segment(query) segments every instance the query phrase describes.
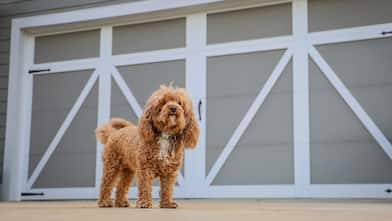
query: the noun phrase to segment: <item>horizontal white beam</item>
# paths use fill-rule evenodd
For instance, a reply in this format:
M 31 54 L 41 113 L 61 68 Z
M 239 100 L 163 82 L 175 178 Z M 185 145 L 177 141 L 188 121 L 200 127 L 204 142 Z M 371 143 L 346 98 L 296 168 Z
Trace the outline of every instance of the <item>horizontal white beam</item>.
M 100 19 L 104 19 L 123 16 L 135 14 L 146 13 L 177 8 L 186 7 L 222 1 L 224 0 L 194 0 L 190 1 L 178 0 L 148 0 L 146 1 L 132 2 L 107 6 L 103 6 L 85 9 L 75 10 L 59 13 L 44 15 L 40 15 L 13 19 L 12 25 L 18 26 L 20 28 L 24 28 L 51 25 L 90 21 Z
M 378 198 L 382 199 L 383 198 L 392 199 L 392 195 L 384 191 L 391 188 L 391 184 L 320 184 L 303 185 L 303 191 L 299 195 L 294 184 L 292 185 L 286 184 L 284 185 L 238 185 L 210 186 L 197 195 L 192 197 L 199 198 Z
M 392 195 L 386 192 L 387 189 L 391 189 L 391 184 L 317 184 L 312 184 L 304 189 L 304 195 L 301 197 L 308 198 L 385 198 L 392 199 Z
M 22 196 L 22 200 L 63 200 L 70 199 L 74 200 L 79 199 L 97 199 L 99 195 L 98 189 L 94 187 L 74 187 L 72 188 L 34 188 L 29 190 L 28 192 L 35 193 L 43 193 L 43 195 Z M 188 198 L 190 195 L 186 189 L 179 186 L 174 187 L 174 198 Z M 130 187 L 128 195 L 128 199 L 135 199 L 137 195 L 137 191 L 136 187 Z M 152 195 L 154 199 L 159 199 L 159 186 L 153 186 L 152 191 Z
M 75 187 L 73 188 L 37 188 L 31 189 L 27 192 L 30 193 L 42 193 L 45 195 L 40 195 L 22 196 L 22 200 L 44 200 L 77 199 L 97 199 L 98 195 L 98 190 L 94 187 Z
M 240 41 L 235 42 L 223 43 L 207 45 L 205 50 L 206 56 L 217 56 L 231 54 L 235 54 L 251 52 L 260 51 L 265 51 L 288 48 L 292 44 L 293 38 L 290 36 L 284 36 L 282 37 L 277 37 L 261 39 Z M 204 51 L 204 49 L 200 47 L 199 51 Z
M 382 32 L 392 30 L 392 23 L 386 23 L 388 24 L 373 25 L 360 27 L 350 28 L 335 30 L 325 31 L 310 33 L 308 36 L 310 43 L 316 45 L 324 44 L 339 43 L 353 41 L 381 38 L 390 37 L 390 35 L 383 35 Z
M 199 197 L 218 198 L 291 198 L 296 197 L 295 192 L 295 185 L 293 184 L 291 185 L 237 185 L 211 186 L 207 188 L 203 191 Z
M 176 60 L 185 59 L 187 54 L 190 53 L 184 48 L 179 48 L 177 49 L 171 49 L 141 52 L 127 54 L 108 56 L 104 58 L 92 58 L 78 59 L 56 62 L 50 62 L 37 64 L 33 64 L 29 69 L 50 69 L 50 71 L 40 72 L 34 73 L 34 75 L 55 73 L 62 72 L 78 71 L 79 70 L 93 69 L 100 65 L 101 63 L 106 62 L 110 63 L 115 66 L 120 66 L 141 64 Z
M 91 58 L 77 59 L 64 61 L 33 64 L 29 69 L 51 69 L 49 71 L 34 73 L 34 75 L 76 71 L 90 69 L 94 69 L 104 62 L 112 64 L 114 66 L 121 66 L 142 64 L 186 59 L 188 57 L 198 53 L 204 54 L 207 56 L 215 56 L 235 54 L 282 49 L 288 48 L 292 43 L 292 37 L 288 36 L 283 37 L 279 37 L 255 40 L 249 40 L 216 44 L 209 45 L 204 47 L 192 48 L 181 48 L 167 49 L 116 55 L 110 55 L 103 58 Z
M 392 198 L 391 194 L 389 194 L 384 190 L 391 188 L 391 184 L 314 184 L 305 186 L 302 195 L 297 195 L 295 192 L 295 185 L 286 184 L 282 185 L 245 185 L 247 186 L 239 185 L 213 186 L 206 188 L 202 188 L 198 191 L 190 194 L 188 189 L 176 186 L 174 190 L 174 198 L 181 198 L 259 198 L 343 198 L 370 198 L 390 199 Z M 23 196 L 22 200 L 35 200 L 82 199 L 97 199 L 98 195 L 98 190 L 93 187 L 89 188 L 49 188 L 41 189 L 39 188 L 31 189 L 30 192 L 39 193 L 44 193 L 44 196 Z M 136 187 L 131 187 L 128 196 L 129 199 L 135 199 L 137 191 Z M 159 187 L 155 186 L 152 189 L 152 195 L 155 199 L 159 198 Z
M 85 58 L 87 59 L 82 59 L 72 60 L 57 62 L 50 62 L 46 63 L 34 64 L 30 67 L 30 70 L 45 69 L 50 69 L 50 71 L 38 72 L 33 74 L 33 75 L 46 74 L 64 72 L 78 71 L 81 70 L 94 69 L 101 63 L 99 58 Z
M 134 53 L 128 54 L 118 55 L 114 55 L 109 58 L 109 60 L 114 66 L 133 65 L 138 64 L 158 62 L 185 59 L 188 52 L 185 48 L 178 48 L 174 49 L 170 49 L 151 51 Z

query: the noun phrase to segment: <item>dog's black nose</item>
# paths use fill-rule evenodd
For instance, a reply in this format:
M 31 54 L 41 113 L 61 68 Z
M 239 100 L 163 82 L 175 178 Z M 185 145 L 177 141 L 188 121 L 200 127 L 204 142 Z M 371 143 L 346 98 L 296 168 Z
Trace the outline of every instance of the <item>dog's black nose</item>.
M 176 112 L 176 107 L 172 107 L 174 106 L 170 107 L 170 111 L 172 112 Z

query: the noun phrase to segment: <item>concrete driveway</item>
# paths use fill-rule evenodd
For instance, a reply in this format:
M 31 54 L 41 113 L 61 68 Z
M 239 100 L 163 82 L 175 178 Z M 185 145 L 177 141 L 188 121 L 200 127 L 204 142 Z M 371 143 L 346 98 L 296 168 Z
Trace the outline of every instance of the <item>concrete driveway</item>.
M 374 221 L 392 221 L 392 200 L 239 200 L 179 200 L 180 208 L 176 209 L 159 209 L 154 201 L 154 209 L 138 209 L 134 208 L 135 202 L 131 200 L 132 208 L 109 208 L 101 209 L 97 207 L 95 201 L 46 201 L 24 202 L 4 202 L 0 203 L 0 221 L 11 221 L 17 220 L 24 221 L 47 221 L 67 220 L 76 221 L 99 221 L 103 220 L 107 221 L 130 220 L 141 221 L 145 220 L 164 221 L 186 221 L 190 220 L 201 221 L 230 221 L 263 220 L 267 221 L 290 220 L 310 221 L 321 220 L 335 221 L 339 220 L 350 221 L 359 221 L 363 220 Z

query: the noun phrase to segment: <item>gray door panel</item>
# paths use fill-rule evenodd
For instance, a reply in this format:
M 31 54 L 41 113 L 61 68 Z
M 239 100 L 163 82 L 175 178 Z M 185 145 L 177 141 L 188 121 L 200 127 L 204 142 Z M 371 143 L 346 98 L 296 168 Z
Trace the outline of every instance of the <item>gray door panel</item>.
M 292 112 L 292 75 L 291 64 L 289 64 L 250 124 L 213 182 L 213 185 L 241 185 L 276 184 L 293 183 Z M 213 57 L 208 59 L 207 68 L 207 143 L 206 158 L 207 162 L 206 169 L 207 174 L 215 162 L 253 101 L 272 72 L 284 51 L 260 52 L 236 55 Z
M 317 48 L 326 61 L 331 66 L 353 95 L 390 141 L 392 141 L 392 119 L 391 115 L 392 105 L 392 101 L 391 97 L 392 91 L 392 73 L 391 75 L 392 65 L 391 61 L 392 55 L 392 38 L 385 38 L 383 39 L 378 39 L 320 46 Z
M 225 12 L 209 14 L 207 16 L 207 43 L 210 44 L 233 41 L 246 40 L 271 37 L 285 35 L 290 35 L 292 32 L 291 22 L 292 24 L 291 13 L 291 4 L 280 4 L 278 5 L 247 9 Z
M 94 132 L 97 124 L 97 108 L 98 90 L 96 84 L 92 89 L 76 116 L 62 138 L 55 150 L 50 157 L 33 186 L 35 188 L 66 187 L 92 187 L 95 183 L 95 174 L 96 144 Z M 92 71 L 78 71 L 80 72 L 59 73 L 47 75 L 40 75 L 34 76 L 33 103 L 31 133 L 31 141 L 29 157 L 29 174 L 31 174 L 51 142 L 80 93 Z
M 323 75 L 315 64 L 311 62 L 310 69 L 310 145 L 311 167 L 311 183 L 316 184 L 357 184 L 380 183 L 392 183 L 392 161 L 385 153 L 357 118 L 348 106 L 333 87 Z
M 131 109 L 130 105 L 118 86 L 116 82 L 112 79 L 111 104 L 111 117 L 127 119 L 127 120 L 132 122 L 133 124 L 137 124 L 138 120 L 138 118 L 134 111 Z
M 179 18 L 170 20 L 146 23 L 121 26 L 117 26 L 113 28 L 113 54 L 124 54 L 131 53 L 164 49 L 176 48 L 180 48 L 185 47 L 185 18 Z
M 309 14 L 309 28 L 310 32 L 352 27 L 388 23 L 392 22 L 392 15 L 391 11 L 392 5 L 392 1 L 388 0 L 309 0 L 308 8 Z
M 100 42 L 100 30 L 92 30 L 90 31 L 75 32 L 69 33 L 61 34 L 38 37 L 35 38 L 35 42 L 34 63 L 40 63 L 60 61 L 66 60 L 87 58 L 99 56 Z

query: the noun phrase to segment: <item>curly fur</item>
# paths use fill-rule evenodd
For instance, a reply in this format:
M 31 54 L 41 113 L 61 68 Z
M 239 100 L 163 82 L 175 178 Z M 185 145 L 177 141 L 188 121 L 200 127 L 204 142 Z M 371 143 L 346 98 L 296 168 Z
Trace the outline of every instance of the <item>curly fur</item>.
M 199 136 L 199 128 L 193 112 L 192 102 L 185 89 L 162 86 L 158 90 L 154 92 L 147 102 L 143 113 L 139 121 L 137 126 L 123 119 L 114 118 L 109 122 L 96 129 L 96 134 L 98 141 L 104 144 L 103 155 L 103 173 L 98 204 L 101 207 L 112 207 L 113 203 L 110 196 L 115 184 L 116 186 L 116 193 L 114 206 L 119 207 L 128 207 L 127 193 L 130 185 L 135 175 L 137 176 L 138 196 L 136 206 L 139 208 L 152 208 L 152 200 L 151 193 L 153 179 L 160 178 L 160 208 L 176 208 L 177 204 L 173 201 L 172 196 L 173 190 L 178 172 L 182 164 L 184 147 L 189 148 L 195 147 Z M 162 159 L 160 155 L 162 134 L 169 134 L 174 138 L 169 141 L 171 147 L 171 152 Z

